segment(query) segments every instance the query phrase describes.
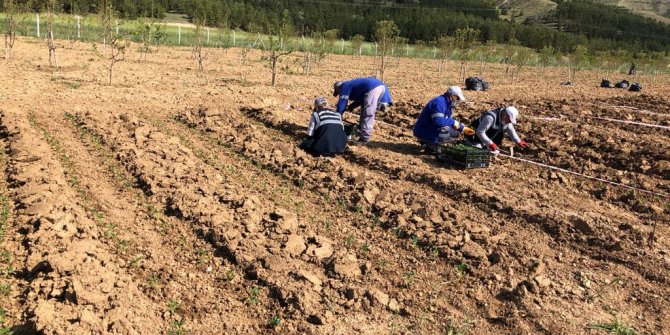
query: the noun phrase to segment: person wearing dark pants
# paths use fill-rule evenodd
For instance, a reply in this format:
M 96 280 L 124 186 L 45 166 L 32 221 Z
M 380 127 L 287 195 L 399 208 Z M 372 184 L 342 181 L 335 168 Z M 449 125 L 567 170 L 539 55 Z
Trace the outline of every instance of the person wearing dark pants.
M 324 97 L 315 98 L 314 107 L 308 127 L 307 134 L 307 138 L 301 143 L 299 147 L 314 156 L 327 156 L 331 157 L 337 154 L 344 152 L 347 144 L 347 136 L 345 132 L 341 114 L 337 113 L 334 109 L 330 108 L 327 101 Z
M 435 152 L 439 143 L 448 142 L 457 138 L 463 132 L 469 130 L 463 124 L 453 118 L 453 108 L 458 104 L 465 101 L 462 90 L 457 86 L 451 86 L 444 94 L 429 101 L 423 109 L 418 118 L 413 128 L 413 134 L 419 141 L 423 149 L 427 153 L 431 153 Z
M 526 148 L 530 145 L 518 136 L 514 127 L 517 122 L 519 112 L 517 108 L 510 106 L 486 111 L 478 118 L 471 123 L 470 128 L 474 129 L 474 134 L 466 134 L 466 142 L 471 145 L 481 148 L 485 147 L 495 154 L 499 153 L 498 148 L 502 143 L 505 133 L 515 143 L 522 148 Z

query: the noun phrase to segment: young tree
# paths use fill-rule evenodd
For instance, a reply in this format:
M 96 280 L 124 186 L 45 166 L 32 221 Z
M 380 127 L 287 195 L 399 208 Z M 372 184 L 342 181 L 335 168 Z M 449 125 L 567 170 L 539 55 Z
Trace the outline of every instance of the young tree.
M 5 59 L 9 59 L 15 42 L 16 37 L 17 23 L 15 16 L 17 7 L 15 0 L 4 0 L 4 10 L 6 14 L 5 39 Z
M 205 58 L 203 51 L 204 34 L 203 34 L 205 22 L 204 16 L 202 17 L 194 18 L 195 28 L 192 43 L 192 53 L 194 57 L 197 62 L 199 71 L 204 71 L 203 62 Z
M 271 84 L 275 87 L 276 83 L 277 66 L 280 59 L 281 58 L 292 53 L 294 46 L 292 42 L 293 38 L 295 37 L 294 28 L 289 18 L 288 14 L 285 10 L 283 17 L 282 22 L 279 26 L 272 29 L 273 33 L 270 37 L 268 47 L 270 64 L 272 76 Z
M 461 28 L 456 30 L 454 38 L 455 47 L 459 50 L 459 57 L 461 65 L 459 75 L 460 80 L 462 83 L 465 79 L 466 73 L 466 64 L 469 59 L 471 55 L 470 52 L 473 48 L 477 46 L 480 33 L 480 31 L 476 29 L 472 28 Z
M 101 8 L 101 23 L 103 31 L 102 32 L 103 43 L 110 47 L 109 54 L 104 54 L 108 51 L 106 50 L 99 54 L 99 57 L 108 62 L 105 66 L 108 72 L 108 76 L 109 80 L 108 83 L 111 87 L 113 78 L 113 73 L 116 63 L 117 63 L 125 59 L 125 52 L 129 45 L 129 41 L 121 34 L 117 34 L 113 28 L 112 23 L 114 20 L 114 9 L 111 1 L 103 0 L 105 7 Z
M 541 74 L 543 77 L 546 67 L 547 67 L 554 61 L 555 57 L 555 50 L 553 47 L 549 46 L 545 46 L 540 50 L 539 55 L 539 61 L 541 68 Z
M 387 65 L 387 59 L 391 52 L 393 41 L 395 37 L 399 35 L 400 31 L 397 26 L 393 21 L 384 20 L 376 23 L 375 34 L 375 39 L 379 46 L 378 50 L 379 62 L 378 71 L 380 79 L 384 79 L 385 70 Z
M 444 70 L 446 63 L 447 59 L 448 59 L 453 47 L 455 41 L 453 37 L 447 36 L 443 36 L 438 39 L 436 45 L 438 49 L 438 54 L 440 61 L 438 68 L 438 72 L 440 73 Z
M 569 75 L 569 81 L 576 82 L 576 73 L 583 67 L 589 65 L 588 53 L 587 55 L 588 50 L 585 45 L 577 45 L 573 51 L 569 58 L 569 63 L 568 67 Z
M 517 68 L 516 70 L 516 74 L 512 76 L 512 81 L 515 82 L 517 81 L 519 77 L 520 71 L 522 67 L 526 66 L 529 61 L 531 57 L 531 50 L 525 47 L 518 47 L 514 56 L 513 61 Z
M 361 56 L 362 50 L 362 46 L 365 39 L 365 37 L 359 34 L 355 34 L 351 39 L 351 47 L 353 51 L 353 54 L 360 56 Z
M 54 33 L 54 13 L 57 4 L 56 0 L 47 0 L 47 13 L 48 11 L 47 20 L 47 44 L 49 52 L 49 66 L 58 68 L 58 62 L 56 52 L 56 48 Z
M 337 29 L 332 29 L 328 30 L 323 33 L 323 37 L 325 41 L 326 53 L 334 53 L 335 51 L 335 42 L 337 41 L 340 31 Z

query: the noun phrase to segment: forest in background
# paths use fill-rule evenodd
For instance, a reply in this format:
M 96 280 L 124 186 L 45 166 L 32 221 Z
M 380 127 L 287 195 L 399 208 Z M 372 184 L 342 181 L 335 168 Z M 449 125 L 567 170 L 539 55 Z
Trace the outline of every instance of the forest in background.
M 537 51 L 547 48 L 563 53 L 572 53 L 579 47 L 585 47 L 590 54 L 627 51 L 633 53 L 668 52 L 670 48 L 670 26 L 633 13 L 625 9 L 607 5 L 591 0 L 557 0 L 558 7 L 548 18 L 546 24 L 527 22 L 512 22 L 500 19 L 500 12 L 493 0 L 354 0 L 350 1 L 294 0 L 111 0 L 114 9 L 120 18 L 131 19 L 140 17 L 161 18 L 168 12 L 184 13 L 191 19 L 200 18 L 206 25 L 274 35 L 281 25 L 289 21 L 298 36 L 313 36 L 322 32 L 336 30 L 338 37 L 349 39 L 356 35 L 361 35 L 368 41 L 373 41 L 376 21 L 391 20 L 397 25 L 402 37 L 415 44 L 436 44 L 441 37 L 452 36 L 461 28 L 472 28 L 478 31 L 477 40 L 482 44 L 487 42 L 526 46 Z M 58 11 L 71 14 L 98 14 L 103 0 L 56 0 Z M 44 1 L 34 0 L 13 0 L 20 11 L 39 12 L 44 10 Z

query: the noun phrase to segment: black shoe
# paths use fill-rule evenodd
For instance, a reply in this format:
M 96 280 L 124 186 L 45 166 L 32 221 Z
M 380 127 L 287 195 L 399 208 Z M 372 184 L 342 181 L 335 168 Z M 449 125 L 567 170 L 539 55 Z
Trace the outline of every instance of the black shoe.
M 353 142 L 352 141 L 352 145 L 360 146 L 364 146 L 369 144 L 369 140 L 364 140 L 359 138 L 359 139 Z

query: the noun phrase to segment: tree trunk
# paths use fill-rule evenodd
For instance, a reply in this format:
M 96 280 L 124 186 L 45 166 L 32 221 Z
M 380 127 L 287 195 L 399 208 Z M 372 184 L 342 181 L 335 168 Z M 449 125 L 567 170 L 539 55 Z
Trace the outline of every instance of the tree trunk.
M 276 70 L 277 58 L 276 53 L 277 52 L 273 51 L 271 53 L 271 61 L 272 79 L 272 86 L 275 86 L 276 82 Z

